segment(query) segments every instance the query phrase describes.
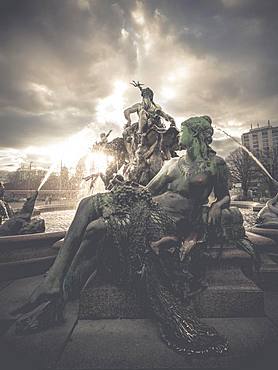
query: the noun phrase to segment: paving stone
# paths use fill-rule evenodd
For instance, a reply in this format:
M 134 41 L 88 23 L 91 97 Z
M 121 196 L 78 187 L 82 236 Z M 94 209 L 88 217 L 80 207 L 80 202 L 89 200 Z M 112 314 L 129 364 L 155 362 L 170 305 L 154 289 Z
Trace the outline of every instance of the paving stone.
M 13 282 L 9 280 L 10 281 L 0 281 L 0 291 Z
M 42 281 L 43 277 L 42 274 L 38 276 L 32 277 L 16 280 L 9 284 L 3 289 L 0 292 L 0 334 L 5 332 L 10 325 L 15 321 L 15 317 L 11 315 L 11 312 L 25 303 L 26 303 L 29 297 L 37 285 Z
M 1 338 L 0 347 L 0 354 L 1 362 L 5 364 L 5 370 L 11 369 L 16 370 L 38 370 L 54 368 L 61 354 L 77 320 L 78 312 L 78 302 L 71 302 L 66 306 L 65 315 L 65 322 L 59 325 L 40 332 L 27 335 L 15 335 L 15 325 L 13 325 L 7 333 Z
M 265 307 L 265 312 L 268 318 L 269 317 L 278 327 L 278 292 L 276 291 L 274 292 L 270 291 L 266 291 L 265 293 L 264 291 Z
M 220 357 L 214 357 L 203 359 L 187 359 L 168 348 L 160 338 L 157 324 L 147 319 L 99 320 L 91 321 L 81 320 L 75 328 L 72 336 L 66 347 L 60 360 L 57 365 L 57 369 L 79 370 L 88 369 L 119 369 L 158 368 L 214 368 L 252 366 L 260 363 L 260 356 L 263 356 L 263 364 L 267 366 L 269 361 L 278 361 L 277 349 L 273 352 L 273 345 L 278 346 L 278 335 L 271 322 L 265 318 L 223 318 L 221 319 L 203 319 L 209 324 L 215 326 L 217 330 L 228 338 L 230 345 L 228 353 Z
M 278 263 L 276 262 L 266 254 L 262 254 L 261 257 L 261 265 L 259 277 L 259 281 L 260 287 L 261 285 L 264 290 L 278 290 Z

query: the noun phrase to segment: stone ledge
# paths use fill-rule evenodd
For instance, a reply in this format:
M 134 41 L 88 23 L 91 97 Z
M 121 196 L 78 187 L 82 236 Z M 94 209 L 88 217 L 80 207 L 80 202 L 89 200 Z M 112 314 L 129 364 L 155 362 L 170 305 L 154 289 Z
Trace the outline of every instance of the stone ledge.
M 225 286 L 214 286 L 210 287 L 199 296 L 194 299 L 194 304 L 197 314 L 201 317 L 219 317 L 223 318 L 234 317 L 262 317 L 265 315 L 264 310 L 264 306 L 263 293 L 260 289 L 239 287 L 240 288 Z
M 263 291 L 259 288 L 251 281 L 247 279 L 239 269 L 237 270 L 227 269 L 229 270 L 211 271 L 208 272 L 208 280 L 209 288 L 194 298 L 195 305 L 199 315 L 203 317 L 255 317 L 264 316 L 264 302 Z M 79 319 L 113 319 L 117 318 L 128 319 L 133 319 L 146 318 L 150 317 L 150 313 L 147 308 L 134 294 L 128 293 L 123 289 L 112 284 L 92 280 L 81 293 L 79 311 Z

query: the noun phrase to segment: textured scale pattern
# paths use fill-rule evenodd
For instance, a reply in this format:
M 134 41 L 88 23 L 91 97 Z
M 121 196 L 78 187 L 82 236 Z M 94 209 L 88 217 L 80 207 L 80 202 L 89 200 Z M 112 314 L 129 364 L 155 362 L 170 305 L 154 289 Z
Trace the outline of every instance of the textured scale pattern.
M 179 258 L 178 249 L 171 253 L 167 250 L 163 250 L 157 255 L 150 249 L 150 242 L 158 240 L 164 236 L 175 235 L 175 225 L 171 218 L 156 204 L 152 200 L 151 195 L 144 189 L 124 185 L 116 187 L 108 196 L 110 201 L 99 198 L 100 207 L 105 208 L 109 203 L 110 211 L 105 211 L 107 223 L 113 238 L 114 244 L 118 251 L 119 258 L 120 282 L 125 285 L 127 289 L 135 289 L 138 283 L 146 296 L 147 302 L 154 316 L 158 320 L 162 338 L 170 348 L 187 356 L 193 356 L 213 354 L 215 355 L 224 353 L 228 348 L 226 339 L 218 334 L 216 330 L 201 322 L 196 315 L 187 294 L 189 282 L 192 276 L 186 268 L 186 264 L 181 262 Z

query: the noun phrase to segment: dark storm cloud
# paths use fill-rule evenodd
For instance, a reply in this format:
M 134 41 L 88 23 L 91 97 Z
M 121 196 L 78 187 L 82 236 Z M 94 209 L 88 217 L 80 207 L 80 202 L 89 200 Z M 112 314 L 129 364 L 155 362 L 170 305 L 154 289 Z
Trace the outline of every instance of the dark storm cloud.
M 212 144 L 212 148 L 217 152 L 217 154 L 223 157 L 226 157 L 228 153 L 234 150 L 238 147 L 237 145 L 232 139 L 223 137 L 224 138 L 222 138 L 218 140 L 214 140 Z
M 243 99 L 242 104 L 257 104 L 261 100 L 278 94 L 278 65 L 277 61 L 278 53 L 277 41 L 278 29 L 278 6 L 277 1 L 234 0 L 212 1 L 192 0 L 188 1 L 177 1 L 173 2 L 163 1 L 157 1 L 156 4 L 168 18 L 170 24 L 174 25 L 178 42 L 190 53 L 201 59 L 212 59 L 215 66 L 214 80 L 210 82 L 210 89 L 215 92 L 211 95 L 213 100 L 227 98 L 231 99 L 231 106 L 237 98 Z M 220 78 L 217 74 L 218 67 L 222 72 Z M 222 65 L 226 66 L 227 70 L 222 70 Z
M 90 122 L 95 122 L 96 132 L 101 131 L 111 124 L 116 132 L 118 127 L 111 117 L 102 120 L 103 112 L 110 109 L 115 99 L 124 105 L 132 103 L 138 98 L 138 92 L 130 88 L 118 94 L 114 90 L 114 82 L 118 80 L 128 82 L 132 79 L 139 79 L 154 88 L 157 101 L 179 121 L 191 115 L 210 114 L 217 124 L 228 128 L 237 136 L 254 121 L 277 120 L 278 74 L 277 60 L 278 6 L 276 1 L 246 0 L 154 0 L 142 1 L 70 0 L 27 0 L 23 1 L 1 0 L 0 5 L 0 71 L 1 75 L 0 94 L 0 148 L 21 148 L 55 142 L 78 131 Z M 215 146 L 221 150 L 222 144 L 226 142 L 226 150 L 233 147 L 221 136 Z M 187 77 L 182 70 L 183 65 L 187 71 Z
M 0 14 L 0 25 L 1 45 L 0 58 L 1 84 L 0 88 L 1 128 L 0 146 L 18 146 L 55 139 L 77 131 L 94 118 L 96 100 L 109 94 L 109 80 L 112 73 L 109 67 L 109 60 L 116 59 L 118 54 L 122 53 L 127 57 L 129 62 L 118 66 L 117 72 L 125 75 L 132 66 L 132 51 L 124 51 L 119 43 L 120 31 L 124 21 L 124 15 L 118 5 L 103 1 L 88 7 L 81 7 L 87 2 L 69 1 L 22 1 L 1 1 Z M 70 110 L 76 110 L 78 114 L 71 114 Z

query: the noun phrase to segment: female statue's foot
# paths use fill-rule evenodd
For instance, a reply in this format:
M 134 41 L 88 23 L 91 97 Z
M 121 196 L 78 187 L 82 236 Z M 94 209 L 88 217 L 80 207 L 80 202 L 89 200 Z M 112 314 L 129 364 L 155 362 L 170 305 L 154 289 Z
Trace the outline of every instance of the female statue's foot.
M 63 311 L 65 304 L 61 288 L 52 284 L 44 280 L 35 290 L 32 294 L 28 302 L 19 308 L 13 311 L 12 315 L 19 317 L 16 322 L 16 334 L 25 334 L 52 326 L 53 324 L 63 320 Z
M 64 321 L 63 311 L 65 303 L 58 298 L 54 300 L 49 300 L 40 304 L 33 310 L 19 317 L 15 325 L 15 333 L 21 335 L 27 334 L 49 328 L 55 324 L 60 323 Z
M 13 315 L 16 315 L 23 314 L 34 309 L 34 308 L 42 303 L 47 301 L 50 300 L 55 300 L 58 296 L 62 296 L 62 291 L 59 285 L 49 283 L 46 278 L 45 280 L 40 283 L 38 287 L 34 290 L 29 299 L 27 303 L 12 312 Z

